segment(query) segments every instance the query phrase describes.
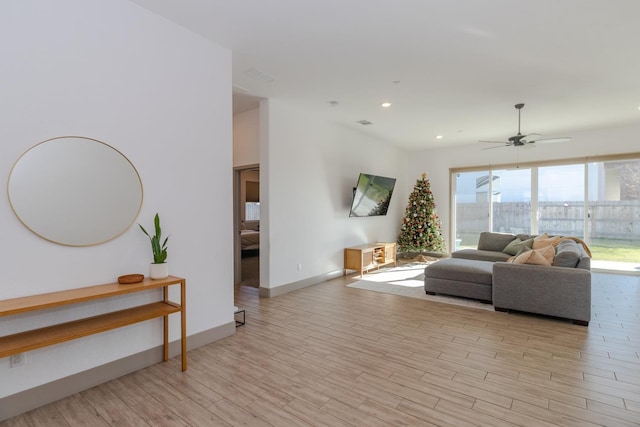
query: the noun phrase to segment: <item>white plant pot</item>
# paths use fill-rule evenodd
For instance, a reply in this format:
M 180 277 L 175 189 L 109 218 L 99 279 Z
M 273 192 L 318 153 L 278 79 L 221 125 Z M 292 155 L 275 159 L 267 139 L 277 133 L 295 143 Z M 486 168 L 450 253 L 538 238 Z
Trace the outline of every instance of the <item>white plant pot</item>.
M 168 263 L 166 262 L 164 263 L 158 263 L 160 264 L 152 263 L 150 264 L 149 277 L 152 279 L 163 279 L 169 276 L 169 272 Z

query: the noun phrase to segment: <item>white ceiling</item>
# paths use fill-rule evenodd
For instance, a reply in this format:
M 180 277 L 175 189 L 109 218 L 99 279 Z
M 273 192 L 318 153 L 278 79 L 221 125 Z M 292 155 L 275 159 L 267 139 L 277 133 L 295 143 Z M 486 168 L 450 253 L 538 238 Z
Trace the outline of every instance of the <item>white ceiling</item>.
M 516 102 L 527 104 L 522 111 L 522 133 L 539 133 L 548 136 L 570 136 L 573 131 L 640 123 L 640 0 L 237 0 L 131 0 L 233 51 L 233 90 L 238 94 L 286 100 L 393 144 L 410 150 L 476 143 L 480 139 L 503 140 L 517 132 Z M 385 100 L 393 103 L 387 110 L 379 105 Z M 358 120 L 369 120 L 373 125 L 359 125 Z

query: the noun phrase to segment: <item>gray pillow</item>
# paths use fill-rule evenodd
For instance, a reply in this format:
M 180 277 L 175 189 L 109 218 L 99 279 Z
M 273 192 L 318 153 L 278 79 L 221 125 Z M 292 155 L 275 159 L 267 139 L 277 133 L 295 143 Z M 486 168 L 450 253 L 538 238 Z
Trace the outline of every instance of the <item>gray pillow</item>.
M 505 247 L 513 240 L 514 240 L 515 236 L 511 234 L 498 233 L 492 232 L 482 232 L 480 236 L 477 249 L 491 251 L 502 252 Z
M 537 237 L 537 235 L 521 234 L 516 234 L 515 238 L 520 238 L 522 241 Z
M 516 239 L 509 243 L 501 252 L 506 253 L 512 255 L 516 255 L 524 249 L 528 250 L 532 249 L 532 245 L 534 239 L 532 238 L 525 240 L 521 240 L 520 238 L 516 238 Z
M 580 260 L 581 256 L 581 251 L 579 247 L 577 242 L 569 239 L 563 239 L 557 244 L 555 257 L 552 265 L 555 266 L 564 267 L 575 268 Z

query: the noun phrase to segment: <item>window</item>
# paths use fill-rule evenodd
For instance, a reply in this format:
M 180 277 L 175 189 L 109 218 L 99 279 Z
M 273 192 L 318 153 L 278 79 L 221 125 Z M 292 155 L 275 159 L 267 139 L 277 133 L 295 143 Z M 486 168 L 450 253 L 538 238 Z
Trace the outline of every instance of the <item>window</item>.
M 245 221 L 259 221 L 260 219 L 260 202 L 246 202 L 245 205 Z
M 489 195 L 491 192 L 491 184 L 489 172 L 482 171 L 480 172 L 465 172 L 457 173 L 453 182 L 453 188 L 455 188 L 454 205 L 455 214 L 456 232 L 455 249 L 475 247 L 478 241 L 480 233 L 489 229 Z
M 492 230 L 502 232 L 517 234 L 531 234 L 532 223 L 531 218 L 531 169 L 527 168 L 507 169 L 491 171 L 493 179 L 493 190 L 494 196 L 492 202 Z
M 610 261 L 639 262 L 640 258 L 640 160 L 628 160 L 588 163 L 588 174 L 589 186 L 587 206 L 586 225 L 588 242 L 594 259 Z
M 482 231 L 534 234 L 545 232 L 556 235 L 574 236 L 584 239 L 589 246 L 594 260 L 633 262 L 640 260 L 640 159 L 635 156 L 604 157 L 595 161 L 569 161 L 565 164 L 540 164 L 517 168 L 506 168 L 478 170 L 451 170 L 452 198 L 452 229 L 456 248 L 476 247 L 479 235 Z
M 537 217 L 538 229 L 542 232 L 547 232 L 551 235 L 558 235 L 573 236 L 584 238 L 585 185 L 585 164 L 575 164 L 574 165 L 548 166 L 538 168 L 538 200 Z

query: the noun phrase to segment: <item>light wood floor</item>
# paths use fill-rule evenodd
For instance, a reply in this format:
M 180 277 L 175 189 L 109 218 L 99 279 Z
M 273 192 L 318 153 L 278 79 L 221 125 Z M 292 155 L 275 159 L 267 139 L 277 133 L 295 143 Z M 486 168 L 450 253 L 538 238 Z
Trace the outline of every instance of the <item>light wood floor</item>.
M 3 426 L 41 425 L 52 426 L 84 425 L 305 426 L 387 426 L 472 425 L 495 426 L 640 426 L 640 277 L 593 274 L 593 320 L 588 328 L 560 320 L 528 315 L 497 313 L 348 288 L 344 285 L 355 278 L 341 278 L 271 299 L 259 299 L 255 288 L 241 287 L 237 291 L 236 304 L 247 309 L 247 323 L 233 336 L 189 352 L 189 371 L 181 374 L 176 358 L 77 394 L 4 422 Z

